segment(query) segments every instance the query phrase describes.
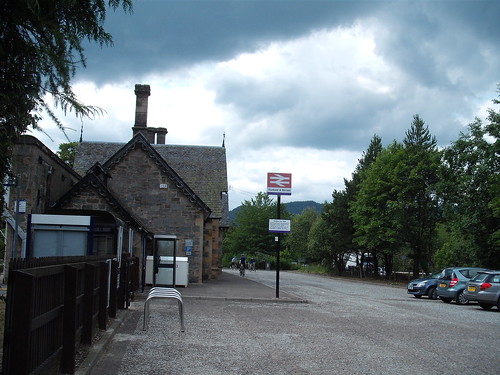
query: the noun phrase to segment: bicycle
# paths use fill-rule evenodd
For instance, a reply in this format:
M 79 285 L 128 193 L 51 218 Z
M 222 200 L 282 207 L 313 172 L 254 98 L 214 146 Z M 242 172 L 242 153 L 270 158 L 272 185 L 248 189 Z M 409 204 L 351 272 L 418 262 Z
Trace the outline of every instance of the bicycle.
M 256 272 L 256 270 L 255 263 L 250 263 L 249 267 L 249 271 L 252 271 Z
M 240 265 L 240 276 L 245 276 L 245 267 L 243 263 Z

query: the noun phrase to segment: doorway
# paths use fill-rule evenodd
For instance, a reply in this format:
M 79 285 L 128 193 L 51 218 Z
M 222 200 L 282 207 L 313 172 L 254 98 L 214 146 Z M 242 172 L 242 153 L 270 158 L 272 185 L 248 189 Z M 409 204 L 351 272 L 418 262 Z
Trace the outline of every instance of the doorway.
M 175 235 L 155 235 L 154 238 L 153 257 L 154 261 L 153 274 L 153 287 L 158 286 L 175 287 L 176 273 L 176 244 L 177 240 Z

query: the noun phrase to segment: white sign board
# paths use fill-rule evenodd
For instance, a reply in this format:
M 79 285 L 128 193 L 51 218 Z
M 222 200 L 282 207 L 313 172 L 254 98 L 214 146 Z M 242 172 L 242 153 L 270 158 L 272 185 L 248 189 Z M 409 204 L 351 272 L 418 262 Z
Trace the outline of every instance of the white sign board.
M 290 232 L 290 220 L 276 219 L 269 219 L 269 232 L 280 233 L 286 233 Z

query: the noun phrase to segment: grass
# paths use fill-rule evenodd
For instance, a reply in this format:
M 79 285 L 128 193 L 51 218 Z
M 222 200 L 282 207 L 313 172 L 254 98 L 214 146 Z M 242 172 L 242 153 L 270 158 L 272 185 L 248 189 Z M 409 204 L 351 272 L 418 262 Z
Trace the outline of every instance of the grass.
M 325 267 L 321 265 L 312 264 L 310 265 L 301 265 L 299 269 L 298 270 L 305 273 L 320 274 L 329 275 L 328 269 Z

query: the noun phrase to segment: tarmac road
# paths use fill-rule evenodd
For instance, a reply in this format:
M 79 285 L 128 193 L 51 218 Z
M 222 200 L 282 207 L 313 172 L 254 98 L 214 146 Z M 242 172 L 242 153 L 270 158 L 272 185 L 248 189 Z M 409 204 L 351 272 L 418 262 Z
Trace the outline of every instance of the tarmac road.
M 186 331 L 180 332 L 177 304 L 172 301 L 151 302 L 149 328 L 143 332 L 143 299 L 133 302 L 122 325 L 118 328 L 97 362 L 91 366 L 83 365 L 80 374 L 86 369 L 91 374 L 338 374 L 497 374 L 500 367 L 500 313 L 495 310 L 484 311 L 474 304 L 466 306 L 449 305 L 437 300 L 417 299 L 407 294 L 404 287 L 316 276 L 293 272 L 280 272 L 280 300 L 275 299 L 275 271 L 257 271 L 242 278 L 234 271 L 224 271 L 221 280 L 179 289 L 184 299 Z

